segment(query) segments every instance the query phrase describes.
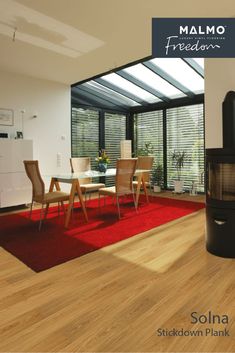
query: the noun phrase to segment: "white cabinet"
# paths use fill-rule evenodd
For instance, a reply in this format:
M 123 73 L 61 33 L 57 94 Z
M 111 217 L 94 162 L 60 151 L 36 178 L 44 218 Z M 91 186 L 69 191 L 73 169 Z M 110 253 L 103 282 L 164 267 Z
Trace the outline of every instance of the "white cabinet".
M 33 142 L 30 140 L 20 140 L 0 139 L 0 208 L 14 206 L 22 204 L 30 203 L 32 196 L 32 191 L 31 184 L 25 172 L 23 161 L 26 160 L 33 160 Z

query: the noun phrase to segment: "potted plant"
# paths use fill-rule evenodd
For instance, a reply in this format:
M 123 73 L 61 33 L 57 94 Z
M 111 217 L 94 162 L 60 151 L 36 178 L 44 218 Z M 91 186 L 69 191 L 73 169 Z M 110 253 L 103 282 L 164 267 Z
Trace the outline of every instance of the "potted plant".
M 153 187 L 153 191 L 156 192 L 161 192 L 161 188 L 163 184 L 163 166 L 160 164 L 158 164 L 153 170 L 153 171 L 151 175 L 151 184 Z
M 107 152 L 103 149 L 99 150 L 99 151 L 98 155 L 95 160 L 97 161 L 97 167 L 98 171 L 102 172 L 106 172 L 108 163 L 110 162 L 110 160 L 106 153 Z
M 147 142 L 145 143 L 143 148 L 138 149 L 137 154 L 139 156 L 148 156 L 153 154 L 153 147 L 151 142 Z
M 182 169 L 184 166 L 185 161 L 187 157 L 186 153 L 185 151 L 179 152 L 181 151 L 175 151 L 175 149 L 171 156 L 173 165 L 176 169 L 177 175 L 177 180 L 174 181 L 174 192 L 177 193 L 183 193 L 183 180 L 181 180 L 181 177 Z

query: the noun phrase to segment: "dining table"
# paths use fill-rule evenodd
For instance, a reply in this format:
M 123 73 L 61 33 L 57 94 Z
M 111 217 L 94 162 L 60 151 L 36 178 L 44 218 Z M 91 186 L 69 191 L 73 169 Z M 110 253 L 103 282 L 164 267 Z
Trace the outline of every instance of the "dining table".
M 106 172 L 102 172 L 95 170 L 90 170 L 85 172 L 73 173 L 54 174 L 50 176 L 51 180 L 50 185 L 49 192 L 53 192 L 54 188 L 58 191 L 62 190 L 60 189 L 60 183 L 66 183 L 71 184 L 70 194 L 68 206 L 65 218 L 65 228 L 68 228 L 71 216 L 71 212 L 73 207 L 74 199 L 75 195 L 77 194 L 80 202 L 81 208 L 85 218 L 86 222 L 88 222 L 88 217 L 86 207 L 81 190 L 80 186 L 80 182 L 82 182 L 82 179 L 91 178 L 95 178 L 116 176 L 116 168 L 107 168 Z M 149 202 L 148 195 L 146 187 L 143 176 L 146 173 L 148 173 L 152 170 L 142 169 L 136 169 L 134 176 L 137 178 L 136 199 L 136 203 L 138 207 L 138 204 L 141 186 L 142 185 L 146 198 L 147 202 Z

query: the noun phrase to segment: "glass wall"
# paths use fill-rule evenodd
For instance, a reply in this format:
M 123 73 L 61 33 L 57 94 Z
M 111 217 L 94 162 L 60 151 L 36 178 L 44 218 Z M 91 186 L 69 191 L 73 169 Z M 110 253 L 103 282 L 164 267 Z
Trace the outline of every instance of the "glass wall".
M 72 157 L 84 157 L 89 156 L 91 159 L 91 165 L 94 169 L 96 165 L 95 159 L 98 153 L 99 147 L 99 112 L 94 110 L 72 107 L 72 124 L 71 122 L 72 129 Z
M 134 119 L 134 135 L 135 155 L 144 154 L 145 145 L 151 143 L 150 148 L 153 148 L 154 161 L 154 165 L 160 164 L 163 165 L 163 112 L 161 109 L 160 111 L 156 111 L 137 114 Z
M 105 149 L 110 157 L 110 167 L 116 167 L 116 162 L 117 158 L 120 158 L 120 141 L 126 139 L 126 117 L 125 115 L 115 114 L 105 113 Z
M 109 168 L 112 167 L 116 167 L 116 162 L 117 158 L 120 158 L 120 141 L 126 139 L 126 116 L 121 114 L 112 114 L 110 113 L 100 114 L 99 111 L 73 107 L 72 110 L 72 157 L 80 157 L 87 156 L 91 157 L 91 165 L 94 170 L 97 164 L 95 160 L 98 154 L 99 149 L 105 149 L 110 160 Z M 112 178 L 107 178 L 106 183 L 110 184 Z M 101 137 L 99 131 L 101 131 L 102 136 Z M 99 127 L 103 125 L 103 129 Z
M 186 157 L 182 171 L 181 178 L 184 182 L 184 188 L 189 189 L 192 185 L 193 182 L 197 184 L 199 191 L 204 191 L 201 181 L 204 170 L 204 127 L 203 108 L 203 104 L 196 104 L 198 105 L 193 105 L 169 109 L 166 110 L 167 147 L 167 187 L 173 187 L 173 181 L 177 179 L 176 167 L 172 163 L 172 154 L 174 151 L 179 152 L 186 152 Z
M 177 172 L 172 162 L 172 156 L 173 152 L 186 152 L 186 158 L 185 164 L 182 170 L 182 175 L 181 180 L 184 180 L 184 189 L 190 189 L 193 182 L 196 183 L 198 190 L 204 192 L 203 176 L 204 170 L 204 117 L 203 104 L 197 104 L 186 106 L 157 111 L 136 114 L 135 119 L 135 152 L 137 156 L 139 151 L 143 149 L 146 143 L 150 143 L 153 147 L 153 154 L 155 158 L 154 164 L 165 164 L 165 184 L 169 189 L 173 188 L 173 183 L 177 178 Z
M 173 188 L 173 183 L 177 178 L 177 172 L 172 162 L 172 152 L 186 152 L 186 159 L 181 178 L 184 182 L 184 188 L 189 189 L 193 182 L 196 183 L 199 191 L 204 191 L 203 179 L 204 167 L 204 118 L 203 103 L 185 106 L 135 114 L 133 122 L 134 150 L 134 155 L 143 154 L 146 144 L 150 144 L 151 152 L 154 156 L 154 166 L 160 164 L 164 167 L 165 173 L 165 186 L 170 189 Z M 126 125 L 126 115 L 115 113 L 100 112 L 95 110 L 72 107 L 72 157 L 91 156 L 92 168 L 96 167 L 95 157 L 96 157 L 100 148 L 104 148 L 110 158 L 110 163 L 109 167 L 115 167 L 117 158 L 120 158 L 120 141 L 127 138 Z M 113 179 L 105 181 L 109 184 L 113 184 Z

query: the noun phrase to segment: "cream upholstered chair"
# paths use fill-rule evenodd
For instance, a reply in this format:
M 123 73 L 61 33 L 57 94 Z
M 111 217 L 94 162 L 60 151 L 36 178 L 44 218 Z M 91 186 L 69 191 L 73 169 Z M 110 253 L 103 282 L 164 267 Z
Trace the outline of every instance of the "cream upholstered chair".
M 30 218 L 31 218 L 33 202 L 37 202 L 42 204 L 41 212 L 40 215 L 39 230 L 41 229 L 42 221 L 42 217 L 44 206 L 45 204 L 46 206 L 45 212 L 44 214 L 44 218 L 46 218 L 48 210 L 49 204 L 52 203 L 61 203 L 64 208 L 63 202 L 69 200 L 69 194 L 61 191 L 54 191 L 45 193 L 45 185 L 40 173 L 39 168 L 38 162 L 37 160 L 33 160 L 31 161 L 24 161 L 24 164 L 26 173 L 30 180 L 32 184 L 32 201 L 30 209 Z
M 80 173 L 85 172 L 91 170 L 91 168 L 90 157 L 73 157 L 75 158 L 70 158 L 70 161 L 72 173 Z M 101 188 L 106 186 L 102 183 L 92 183 L 92 179 L 90 178 L 80 179 L 81 181 L 80 186 L 81 190 L 85 195 L 85 202 L 87 193 L 89 193 L 93 191 L 97 191 Z
M 119 196 L 127 195 L 132 193 L 133 197 L 134 205 L 137 212 L 137 207 L 135 197 L 133 190 L 133 186 L 132 184 L 133 178 L 135 171 L 137 162 L 137 158 L 132 158 L 130 159 L 118 159 L 117 162 L 116 167 L 116 171 L 115 186 L 109 187 L 107 187 L 99 189 L 99 207 L 100 205 L 100 195 L 107 196 L 111 196 L 116 197 L 117 206 L 119 219 L 121 218 L 120 215 Z
M 153 165 L 154 157 L 150 156 L 138 156 L 137 163 L 137 169 L 142 169 L 151 170 Z M 144 190 L 146 187 L 150 188 L 150 172 L 148 173 L 144 173 L 142 179 L 143 184 L 144 182 Z M 138 183 L 138 181 L 134 180 L 133 183 L 134 188 L 136 188 Z

